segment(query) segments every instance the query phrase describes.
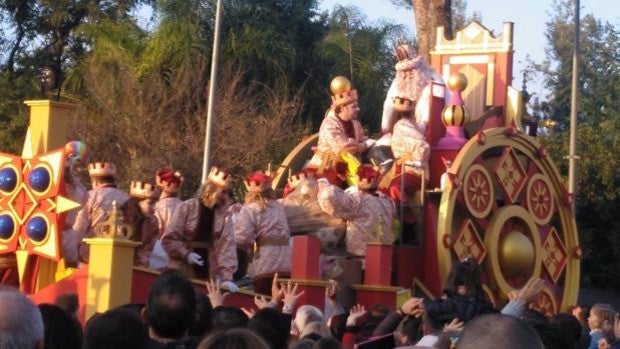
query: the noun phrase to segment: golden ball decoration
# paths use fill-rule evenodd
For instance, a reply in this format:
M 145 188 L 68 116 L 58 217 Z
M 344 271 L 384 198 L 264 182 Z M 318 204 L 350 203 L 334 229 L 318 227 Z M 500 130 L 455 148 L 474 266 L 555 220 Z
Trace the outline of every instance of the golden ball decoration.
M 503 271 L 507 277 L 512 277 L 522 275 L 529 279 L 530 274 L 533 269 L 535 261 L 535 248 L 532 241 L 527 236 L 521 232 L 516 231 L 512 231 L 504 238 L 500 248 L 500 261 Z
M 462 91 L 467 87 L 468 82 L 467 78 L 464 74 L 460 73 L 452 73 L 449 78 L 447 84 L 449 88 L 449 89 L 453 90 Z
M 351 84 L 349 80 L 345 77 L 343 76 L 338 76 L 334 78 L 333 78 L 330 84 L 330 88 L 331 92 L 335 95 L 343 93 L 351 90 Z
M 447 127 L 450 126 L 464 126 L 468 122 L 469 116 L 464 106 L 460 105 L 447 105 L 442 112 L 442 116 L 441 116 L 443 124 Z

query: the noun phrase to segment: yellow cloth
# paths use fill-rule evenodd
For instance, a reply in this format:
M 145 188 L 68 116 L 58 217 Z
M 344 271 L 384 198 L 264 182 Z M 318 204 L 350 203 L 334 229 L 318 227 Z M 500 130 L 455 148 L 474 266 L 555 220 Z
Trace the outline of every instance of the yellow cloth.
M 358 180 L 357 175 L 358 168 L 362 165 L 360 161 L 356 156 L 346 151 L 342 151 L 340 155 L 342 161 L 347 164 L 346 181 L 349 186 L 357 185 Z

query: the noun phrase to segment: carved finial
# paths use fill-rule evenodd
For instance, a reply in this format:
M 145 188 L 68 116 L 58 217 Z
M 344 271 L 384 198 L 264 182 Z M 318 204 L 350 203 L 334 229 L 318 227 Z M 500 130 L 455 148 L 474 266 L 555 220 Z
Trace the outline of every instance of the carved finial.
M 100 237 L 115 238 L 121 238 L 129 240 L 133 237 L 133 231 L 132 227 L 124 222 L 124 218 L 121 211 L 118 209 L 118 205 L 117 201 L 113 201 L 112 205 L 112 209 L 107 220 L 99 224 L 95 228 L 95 232 L 96 236 Z

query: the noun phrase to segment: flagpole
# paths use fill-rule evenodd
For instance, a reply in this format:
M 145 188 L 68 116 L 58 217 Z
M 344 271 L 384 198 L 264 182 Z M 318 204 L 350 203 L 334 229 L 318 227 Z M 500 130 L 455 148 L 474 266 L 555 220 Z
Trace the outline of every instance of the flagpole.
M 212 53 L 212 57 L 210 77 L 208 97 L 207 115 L 205 137 L 205 146 L 203 155 L 202 184 L 206 181 L 208 172 L 211 166 L 212 138 L 212 133 L 215 104 L 215 93 L 217 86 L 217 77 L 219 54 L 222 7 L 222 0 L 217 0 L 216 7 L 216 12 L 214 33 Z

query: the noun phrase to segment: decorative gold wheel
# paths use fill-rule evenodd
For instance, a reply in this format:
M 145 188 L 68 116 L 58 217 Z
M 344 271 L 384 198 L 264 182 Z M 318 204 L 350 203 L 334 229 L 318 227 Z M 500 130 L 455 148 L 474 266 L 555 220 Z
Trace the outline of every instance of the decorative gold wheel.
M 444 281 L 454 262 L 470 256 L 480 263 L 484 272 L 483 278 L 484 290 L 497 307 L 507 300 L 506 293 L 521 287 L 533 276 L 544 278 L 547 286 L 533 305 L 546 313 L 556 313 L 576 304 L 579 286 L 581 251 L 579 247 L 576 225 L 568 196 L 563 182 L 551 160 L 542 147 L 535 139 L 512 128 L 497 128 L 481 132 L 475 136 L 462 148 L 450 169 L 452 179 L 442 194 L 438 224 L 437 244 L 440 279 Z

